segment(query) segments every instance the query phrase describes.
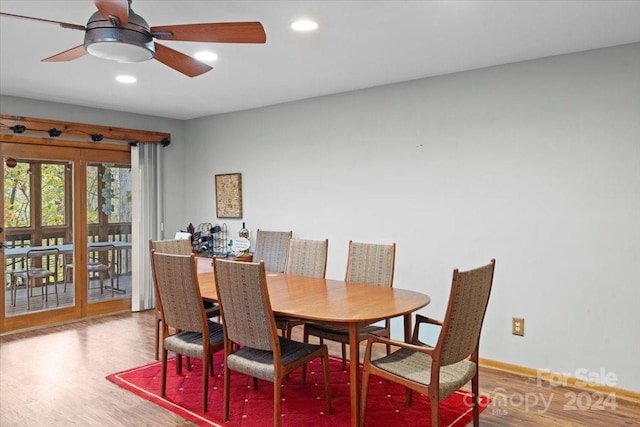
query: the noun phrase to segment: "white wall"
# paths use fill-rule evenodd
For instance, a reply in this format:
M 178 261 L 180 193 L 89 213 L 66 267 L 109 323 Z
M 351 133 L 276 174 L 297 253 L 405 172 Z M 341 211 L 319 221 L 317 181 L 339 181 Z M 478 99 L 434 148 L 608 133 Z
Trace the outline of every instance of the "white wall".
M 0 96 L 0 114 L 66 121 L 170 133 L 171 137 L 171 144 L 163 149 L 164 163 L 164 175 L 163 184 L 170 198 L 165 208 L 165 236 L 172 238 L 179 227 L 186 228 L 184 221 L 186 214 L 184 183 L 186 171 L 185 164 L 186 160 L 184 147 L 185 143 L 184 136 L 185 121 L 100 109 L 89 108 L 65 104 L 46 102 L 22 98 L 6 96 Z
M 242 172 L 245 220 L 249 229 L 293 230 L 295 238 L 330 238 L 328 277 L 343 278 L 348 240 L 398 243 L 395 286 L 427 292 L 434 301 L 421 312 L 439 318 L 444 313 L 453 268 L 472 268 L 496 257 L 496 275 L 482 340 L 481 357 L 572 374 L 578 369 L 616 373 L 619 387 L 640 392 L 640 321 L 637 315 L 640 298 L 640 43 L 427 79 L 184 122 L 174 120 L 0 96 L 0 113 L 171 132 L 172 144 L 164 150 L 167 236 L 190 223 L 215 222 L 214 173 Z M 509 335 L 512 315 L 526 318 L 526 335 L 522 338 Z M 235 236 L 242 221 L 224 219 Z M 396 323 L 394 335 L 402 333 Z
M 296 238 L 329 238 L 328 278 L 343 278 L 348 240 L 398 244 L 395 286 L 427 292 L 434 301 L 422 311 L 437 318 L 444 315 L 453 268 L 468 269 L 497 258 L 494 288 L 482 337 L 481 357 L 574 375 L 578 369 L 617 374 L 617 387 L 640 391 L 640 323 L 638 312 L 640 296 L 640 43 L 449 75 L 189 121 L 186 127 L 188 174 L 186 182 L 188 213 L 185 223 L 215 222 L 214 174 L 242 172 L 245 220 L 249 229 L 293 230 Z M 511 316 L 526 318 L 526 337 L 511 336 Z M 241 221 L 220 219 L 236 237 Z

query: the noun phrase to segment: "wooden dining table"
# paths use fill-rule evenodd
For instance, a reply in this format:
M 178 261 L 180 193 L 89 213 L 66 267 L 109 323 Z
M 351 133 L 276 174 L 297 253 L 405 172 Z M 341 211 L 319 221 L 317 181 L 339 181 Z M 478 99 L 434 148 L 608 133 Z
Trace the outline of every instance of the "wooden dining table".
M 311 321 L 318 321 L 343 326 L 349 330 L 349 338 L 351 426 L 355 427 L 359 425 L 360 385 L 359 362 L 360 358 L 359 337 L 360 325 L 400 316 L 404 316 L 404 339 L 408 342 L 411 337 L 412 320 L 410 314 L 430 303 L 430 296 L 414 291 L 334 280 L 267 272 L 267 285 L 272 309 L 275 315 L 289 316 Z M 202 297 L 207 300 L 218 301 L 213 270 L 210 260 L 198 262 L 198 277 Z

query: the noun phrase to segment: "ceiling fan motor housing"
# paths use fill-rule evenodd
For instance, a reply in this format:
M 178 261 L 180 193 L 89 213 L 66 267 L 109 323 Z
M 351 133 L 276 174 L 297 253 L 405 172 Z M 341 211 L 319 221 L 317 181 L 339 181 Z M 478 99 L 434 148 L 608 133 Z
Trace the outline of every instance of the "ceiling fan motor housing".
M 127 25 L 124 27 L 116 25 L 110 20 L 104 17 L 98 12 L 94 13 L 90 18 L 86 26 L 84 45 L 85 50 L 93 56 L 125 63 L 146 61 L 155 58 L 155 47 L 148 23 L 140 16 L 130 10 Z

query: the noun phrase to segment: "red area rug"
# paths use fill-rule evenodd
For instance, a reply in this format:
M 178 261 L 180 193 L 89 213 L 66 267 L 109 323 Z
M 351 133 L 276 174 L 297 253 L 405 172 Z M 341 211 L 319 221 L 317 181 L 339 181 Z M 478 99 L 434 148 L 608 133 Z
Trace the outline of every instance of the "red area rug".
M 244 375 L 232 371 L 231 384 L 230 415 L 229 422 L 223 422 L 223 380 L 222 355 L 220 351 L 214 356 L 215 376 L 209 378 L 208 411 L 203 414 L 201 405 L 202 375 L 200 360 L 192 360 L 192 371 L 187 371 L 183 365 L 183 375 L 176 375 L 174 359 L 169 361 L 167 372 L 167 392 L 165 398 L 160 397 L 161 363 L 157 362 L 106 376 L 110 381 L 201 426 L 236 427 L 260 427 L 272 424 L 273 412 L 273 386 L 271 382 L 259 381 L 259 390 L 253 390 L 252 379 Z M 349 371 L 342 371 L 340 360 L 332 358 L 330 365 L 331 373 L 332 415 L 325 415 L 324 391 L 321 364 L 318 359 L 307 366 L 307 381 L 305 385 L 300 384 L 301 370 L 291 373 L 282 390 L 282 427 L 318 426 L 327 427 L 350 426 Z M 428 399 L 415 393 L 411 408 L 404 407 L 404 387 L 372 376 L 370 383 L 366 423 L 368 427 L 430 426 L 430 405 Z M 441 425 L 463 427 L 472 420 L 471 391 L 460 391 L 440 402 Z M 481 411 L 491 402 L 488 397 L 480 396 Z

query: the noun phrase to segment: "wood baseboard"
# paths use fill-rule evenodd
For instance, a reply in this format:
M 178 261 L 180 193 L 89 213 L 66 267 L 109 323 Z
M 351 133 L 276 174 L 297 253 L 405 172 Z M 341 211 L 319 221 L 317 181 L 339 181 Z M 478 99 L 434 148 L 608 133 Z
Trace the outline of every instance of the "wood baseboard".
M 542 380 L 554 382 L 559 382 L 563 385 L 585 390 L 599 392 L 605 394 L 615 393 L 616 398 L 620 398 L 635 403 L 640 403 L 640 392 L 631 391 L 615 387 L 596 384 L 577 378 L 556 373 L 546 372 L 540 375 L 539 370 L 499 361 L 483 358 L 479 358 L 479 364 L 483 367 L 528 377 L 537 378 L 540 376 Z

